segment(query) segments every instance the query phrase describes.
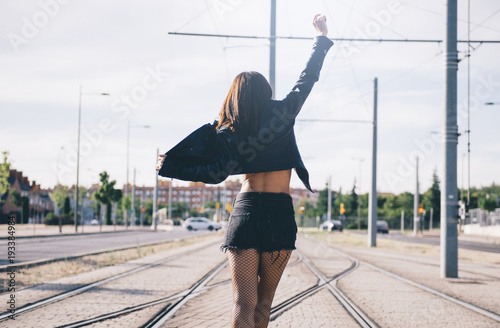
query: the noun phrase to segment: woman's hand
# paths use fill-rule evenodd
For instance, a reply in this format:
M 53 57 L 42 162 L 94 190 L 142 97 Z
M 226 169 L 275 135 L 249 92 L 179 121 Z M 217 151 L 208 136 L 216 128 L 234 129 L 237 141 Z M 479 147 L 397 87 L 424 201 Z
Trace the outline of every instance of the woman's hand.
M 328 28 L 326 24 L 326 16 L 320 14 L 316 14 L 318 15 L 315 15 L 313 21 L 313 25 L 320 35 L 325 36 L 327 36 L 328 32 Z
M 164 160 L 166 156 L 167 155 L 162 154 L 160 155 L 159 155 L 156 166 L 156 171 L 159 171 L 161 168 L 163 164 Z

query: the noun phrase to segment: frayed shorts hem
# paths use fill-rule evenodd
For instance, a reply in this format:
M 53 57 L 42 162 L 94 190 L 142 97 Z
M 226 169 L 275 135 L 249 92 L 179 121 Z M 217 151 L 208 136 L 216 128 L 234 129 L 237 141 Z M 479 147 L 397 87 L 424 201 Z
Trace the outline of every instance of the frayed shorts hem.
M 265 248 L 261 248 L 257 246 L 239 247 L 241 246 L 226 245 L 224 244 L 220 246 L 220 251 L 226 253 L 228 249 L 231 250 L 237 250 L 256 249 L 259 253 L 268 252 L 274 252 L 288 250 L 292 251 L 296 249 L 297 248 L 293 246 L 289 247 L 283 247 Z

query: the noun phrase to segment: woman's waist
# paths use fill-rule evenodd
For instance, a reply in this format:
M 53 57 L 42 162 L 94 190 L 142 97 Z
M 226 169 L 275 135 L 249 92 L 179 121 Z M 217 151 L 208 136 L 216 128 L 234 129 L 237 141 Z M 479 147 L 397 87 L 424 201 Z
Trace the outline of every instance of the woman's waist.
M 281 201 L 279 200 L 285 201 L 289 201 L 293 200 L 289 193 L 277 192 L 271 192 L 251 191 L 245 191 L 238 193 L 235 199 L 236 202 L 246 200 L 264 200 Z
M 243 175 L 243 181 L 242 185 L 241 192 L 254 192 L 277 193 L 282 193 L 289 194 L 289 187 L 291 176 L 291 169 L 286 170 L 252 173 Z

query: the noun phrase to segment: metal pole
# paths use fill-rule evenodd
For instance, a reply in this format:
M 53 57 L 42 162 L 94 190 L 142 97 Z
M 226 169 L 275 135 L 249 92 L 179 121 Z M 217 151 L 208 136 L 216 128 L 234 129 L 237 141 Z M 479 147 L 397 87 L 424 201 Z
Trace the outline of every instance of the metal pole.
M 82 91 L 82 87 L 80 84 L 79 95 L 79 102 L 78 123 L 78 135 L 77 156 L 77 173 L 75 197 L 75 210 L 74 215 L 75 229 L 75 233 L 78 232 L 78 218 L 79 204 L 78 200 L 79 194 L 79 168 L 80 146 L 80 137 L 81 115 L 81 107 Z
M 447 0 L 447 7 L 445 41 L 445 101 L 443 141 L 444 149 L 444 169 L 443 188 L 441 194 L 441 267 L 440 274 L 441 278 L 454 278 L 458 277 L 458 245 L 457 241 L 458 205 L 457 198 L 458 194 L 457 187 L 457 149 L 458 137 L 457 114 L 457 71 L 458 67 L 457 44 L 457 0 Z
M 144 213 L 142 209 L 143 209 L 144 205 L 144 198 L 142 193 L 143 191 L 141 193 L 141 201 L 140 205 L 141 209 L 140 216 L 140 226 L 143 227 L 144 215 Z
M 419 212 L 418 214 L 419 206 L 419 188 L 418 169 L 419 171 L 418 164 L 419 160 L 417 156 L 416 161 L 416 183 L 415 187 L 414 204 L 414 217 L 413 234 L 416 235 L 418 234 L 418 230 Z
M 433 208 L 431 208 L 430 213 L 430 218 L 429 231 L 432 231 L 433 225 Z
M 269 81 L 273 91 L 273 92 L 276 97 L 275 75 L 276 53 L 276 0 L 271 0 L 271 11 L 270 34 L 270 66 Z
M 374 100 L 373 107 L 374 105 L 373 118 L 373 124 L 372 165 L 372 175 L 371 188 L 369 198 L 368 239 L 368 247 L 376 247 L 376 236 L 377 230 L 376 226 L 377 216 L 377 206 L 376 173 L 377 147 L 377 106 L 378 98 L 377 100 L 378 88 L 378 80 L 376 77 L 374 80 Z
M 404 210 L 402 210 L 401 213 L 401 233 L 404 234 Z
M 136 172 L 136 168 L 134 168 L 133 175 L 132 195 L 132 198 L 131 203 L 132 201 L 131 209 L 130 214 L 131 212 L 131 226 L 135 226 L 136 215 L 135 214 L 135 190 Z
M 81 209 L 81 220 L 80 218 L 81 222 L 80 224 L 81 226 L 81 231 L 83 234 L 84 230 L 84 201 L 85 197 L 84 196 L 86 195 L 82 195 L 82 202 L 81 206 L 82 204 L 80 211 Z
M 332 216 L 331 213 L 332 212 L 331 209 L 331 177 L 330 175 L 327 184 L 327 198 L 328 196 L 327 203 L 327 220 L 330 221 Z
M 155 182 L 153 198 L 153 225 L 155 232 L 157 229 L 157 219 L 158 203 L 157 205 L 158 199 L 158 172 L 155 171 Z M 156 158 L 158 158 L 159 154 L 159 150 L 157 147 L 157 151 Z
M 128 120 L 127 123 L 127 137 L 126 158 L 126 182 L 125 193 L 125 197 L 128 197 L 129 189 L 129 149 L 130 129 L 130 120 Z M 127 208 L 124 212 L 124 221 L 125 227 L 127 230 L 128 226 L 128 210 Z

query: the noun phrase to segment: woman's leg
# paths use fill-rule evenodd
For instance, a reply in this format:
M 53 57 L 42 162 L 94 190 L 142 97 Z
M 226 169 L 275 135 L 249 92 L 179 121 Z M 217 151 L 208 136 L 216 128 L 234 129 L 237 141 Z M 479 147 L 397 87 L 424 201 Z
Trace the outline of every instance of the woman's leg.
M 258 285 L 258 300 L 255 312 L 255 328 L 267 327 L 269 321 L 270 311 L 275 292 L 282 275 L 284 269 L 290 257 L 292 250 L 282 250 L 278 252 L 262 252 L 260 257 L 259 274 L 260 279 Z
M 228 257 L 231 274 L 233 290 L 233 306 L 231 322 L 231 327 L 240 328 L 254 327 L 254 319 L 255 309 L 257 302 L 258 275 L 259 261 L 260 253 L 255 249 L 234 250 L 228 249 Z

